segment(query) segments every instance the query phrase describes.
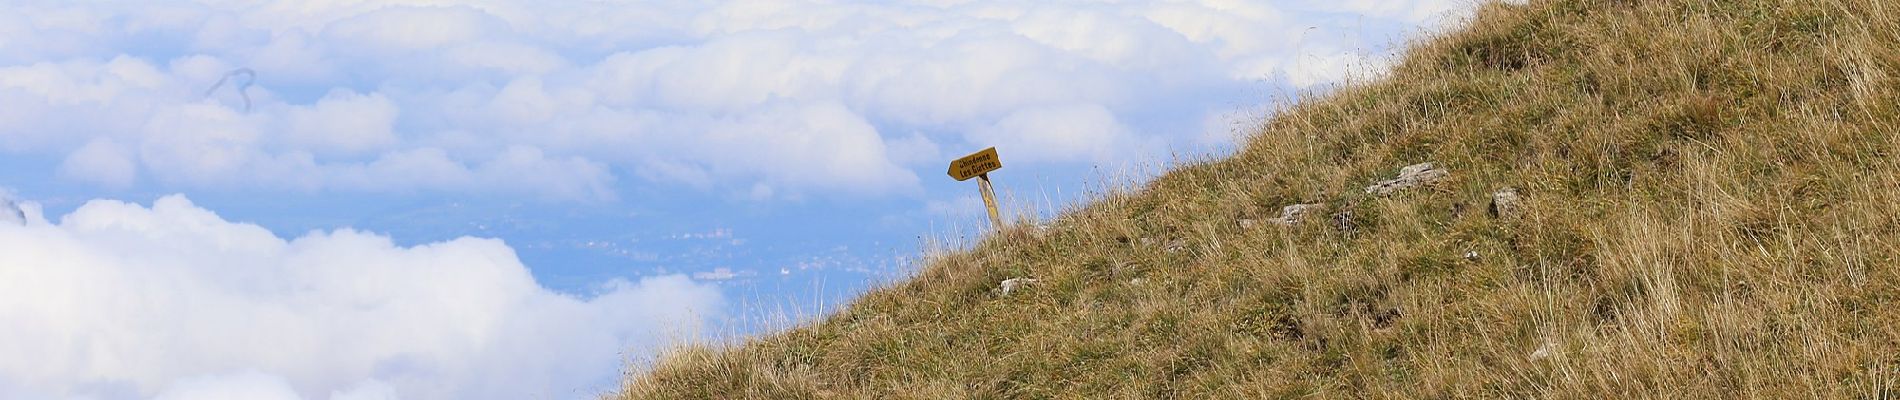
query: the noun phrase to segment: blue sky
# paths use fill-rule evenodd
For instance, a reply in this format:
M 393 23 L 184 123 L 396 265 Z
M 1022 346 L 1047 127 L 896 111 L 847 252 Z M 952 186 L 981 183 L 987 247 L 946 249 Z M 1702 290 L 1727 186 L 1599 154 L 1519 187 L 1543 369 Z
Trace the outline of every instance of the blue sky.
M 906 277 L 929 242 L 954 246 L 974 239 L 986 224 L 974 185 L 943 176 L 949 159 L 997 146 L 1006 167 L 993 175 L 1011 213 L 1029 218 L 1056 212 L 1111 180 L 1138 180 L 1176 160 L 1222 155 L 1276 100 L 1382 72 L 1396 42 L 1457 23 L 1474 6 L 1472 1 L 1153 1 L 1039 2 L 931 0 L 879 2 L 757 1 L 541 2 L 503 1 L 207 1 L 84 3 L 0 0 L 0 197 L 0 327 L 0 398 L 312 399 L 583 398 L 611 389 L 625 367 L 670 343 L 757 333 L 762 322 L 820 314 L 868 287 Z

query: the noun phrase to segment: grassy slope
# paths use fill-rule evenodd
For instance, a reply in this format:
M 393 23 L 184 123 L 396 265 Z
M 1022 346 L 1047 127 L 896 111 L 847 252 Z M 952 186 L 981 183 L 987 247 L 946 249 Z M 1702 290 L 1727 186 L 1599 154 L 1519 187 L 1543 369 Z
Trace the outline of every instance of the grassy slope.
M 1230 159 L 1186 166 L 1135 192 L 1112 194 L 1056 220 L 1046 232 L 1018 226 L 965 252 L 941 256 L 909 282 L 871 293 L 824 321 L 728 348 L 682 348 L 629 381 L 622 398 L 1272 398 L 1316 394 L 1326 397 L 1861 397 L 1900 389 L 1900 168 L 1894 75 L 1900 68 L 1900 5 L 1869 0 L 1739 1 L 1562 0 L 1487 6 L 1467 28 L 1416 45 L 1390 77 L 1292 106 L 1264 124 L 1243 151 Z M 1439 185 L 1385 197 L 1365 195 L 1363 186 L 1425 160 L 1452 171 Z M 1238 226 L 1238 219 L 1276 216 L 1281 205 L 1325 201 L 1326 211 L 1298 226 Z M 1519 187 L 1526 203 L 1519 217 L 1495 218 L 1484 212 L 1494 189 Z M 996 283 L 1015 276 L 1042 279 L 1021 293 L 999 297 Z M 1340 230 L 1328 216 L 1348 210 L 1353 230 Z M 1186 243 L 1177 252 L 1142 241 Z

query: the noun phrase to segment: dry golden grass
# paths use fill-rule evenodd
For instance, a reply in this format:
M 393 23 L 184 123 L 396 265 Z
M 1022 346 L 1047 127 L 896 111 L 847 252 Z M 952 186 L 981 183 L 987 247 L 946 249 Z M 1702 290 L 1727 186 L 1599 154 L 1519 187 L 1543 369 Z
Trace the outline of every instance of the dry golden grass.
M 1233 158 L 1181 167 L 1137 191 L 1110 193 L 1053 221 L 1047 230 L 1018 225 L 965 251 L 939 256 L 909 282 L 872 292 L 822 321 L 730 346 L 681 348 L 630 376 L 621 398 L 1274 398 L 1309 397 L 1439 398 L 1887 398 L 1900 389 L 1900 153 L 1899 114 L 1900 6 L 1876 0 L 1724 1 L 1559 0 L 1485 7 L 1465 28 L 1416 44 L 1388 78 L 1343 88 L 1278 111 Z M 1452 172 L 1438 185 L 1384 197 L 1366 195 L 1362 188 L 1408 164 L 1430 161 Z M 1324 201 L 1325 211 L 1296 226 L 1239 226 L 1236 220 L 1274 217 L 1282 205 Z M 1524 195 L 1522 214 L 1499 218 L 1485 212 L 1493 190 L 1514 186 Z M 996 283 L 1017 276 L 1042 280 L 1013 296 L 998 296 Z M 1332 216 L 1341 212 L 1352 229 L 1341 229 Z

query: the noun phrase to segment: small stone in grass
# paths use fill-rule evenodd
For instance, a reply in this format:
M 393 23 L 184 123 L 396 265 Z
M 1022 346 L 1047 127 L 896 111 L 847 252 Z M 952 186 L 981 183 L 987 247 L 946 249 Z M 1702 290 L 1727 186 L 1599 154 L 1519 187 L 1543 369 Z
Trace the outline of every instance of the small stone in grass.
M 1366 188 L 1366 193 L 1377 195 L 1386 195 L 1407 189 L 1436 182 L 1448 176 L 1449 172 L 1444 169 L 1439 169 L 1432 162 L 1427 162 L 1403 167 L 1398 176 L 1393 179 L 1378 182 Z
M 1281 216 L 1278 218 L 1271 221 L 1280 225 L 1293 225 L 1297 224 L 1307 215 L 1324 207 L 1324 203 L 1305 203 L 1290 205 L 1283 207 Z
M 1001 295 L 1007 296 L 1019 289 L 1040 281 L 1038 279 L 1024 278 L 1011 278 L 1005 280 L 1000 283 L 999 288 Z
M 1520 212 L 1521 197 L 1516 189 L 1511 187 L 1505 187 L 1493 193 L 1489 211 L 1491 216 L 1501 218 L 1511 218 L 1517 216 Z

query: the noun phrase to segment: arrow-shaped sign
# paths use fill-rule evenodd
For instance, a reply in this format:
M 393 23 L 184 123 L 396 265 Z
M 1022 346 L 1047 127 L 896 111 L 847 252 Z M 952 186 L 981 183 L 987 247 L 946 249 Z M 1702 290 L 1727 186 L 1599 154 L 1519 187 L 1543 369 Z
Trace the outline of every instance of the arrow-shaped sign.
M 991 147 L 963 157 L 952 162 L 949 167 L 948 174 L 959 182 L 1000 169 L 1002 165 L 994 147 Z

